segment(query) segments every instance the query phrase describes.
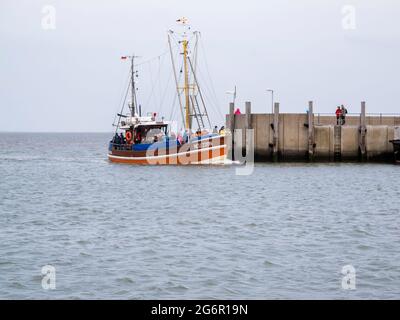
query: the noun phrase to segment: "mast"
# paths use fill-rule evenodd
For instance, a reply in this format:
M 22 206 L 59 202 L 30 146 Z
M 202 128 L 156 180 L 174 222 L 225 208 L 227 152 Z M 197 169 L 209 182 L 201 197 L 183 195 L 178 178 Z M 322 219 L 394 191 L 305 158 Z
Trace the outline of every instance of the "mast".
M 138 58 L 138 56 L 133 55 L 131 56 L 122 56 L 120 59 L 125 60 L 129 58 L 131 62 L 131 79 L 130 83 L 131 87 L 131 106 L 130 104 L 131 116 L 134 117 L 138 112 L 137 102 L 136 91 L 135 80 L 135 76 L 137 76 L 137 71 L 135 71 L 134 66 L 134 62 L 135 58 Z M 129 85 L 128 88 L 129 90 Z M 129 102 L 128 105 L 129 107 Z
M 131 95 L 131 113 L 132 117 L 135 116 L 135 103 L 136 98 L 135 89 L 134 72 L 134 55 L 132 55 L 131 60 L 131 90 L 132 88 Z
M 190 111 L 189 86 L 189 75 L 188 60 L 187 62 L 188 56 L 188 52 L 187 50 L 188 46 L 188 42 L 185 38 L 182 42 L 183 44 L 184 68 L 184 83 L 185 103 L 185 127 L 186 129 L 190 129 Z
M 195 118 L 199 129 L 204 128 L 203 116 L 206 116 L 209 121 L 208 116 L 203 97 L 196 76 L 198 43 L 199 33 L 198 31 L 190 32 L 194 37 L 194 48 L 192 51 L 189 47 L 189 41 L 191 41 L 192 37 L 189 40 L 189 32 L 191 28 L 186 18 L 181 18 L 176 21 L 182 26 L 183 30 L 180 34 L 181 40 L 177 42 L 182 49 L 180 53 L 183 58 L 183 64 L 180 73 L 183 74 L 183 83 L 179 84 L 179 81 L 176 76 L 175 68 L 175 64 L 173 60 L 171 41 L 171 37 L 167 37 L 169 42 L 172 65 L 174 72 L 179 102 L 180 104 L 182 116 L 182 121 L 185 129 L 191 129 L 193 124 L 193 118 Z M 199 94 L 202 101 L 198 101 L 197 96 Z M 201 110 L 202 106 L 204 110 L 204 114 Z M 175 33 L 170 30 L 170 34 Z M 182 102 L 181 99 L 181 92 L 182 94 Z
M 136 92 L 135 79 L 135 75 L 137 75 L 137 73 L 134 68 L 134 59 L 138 56 L 133 55 L 129 58 L 131 58 L 131 113 L 132 117 L 133 117 L 138 114 L 138 110 Z

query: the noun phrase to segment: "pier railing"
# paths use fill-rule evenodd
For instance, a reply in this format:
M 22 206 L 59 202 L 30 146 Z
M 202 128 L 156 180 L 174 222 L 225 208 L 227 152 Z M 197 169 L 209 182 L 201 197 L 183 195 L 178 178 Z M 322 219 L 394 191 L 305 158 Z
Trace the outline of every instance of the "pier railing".
M 377 125 L 383 125 L 385 124 L 384 120 L 390 117 L 398 117 L 400 120 L 400 113 L 367 113 L 365 114 L 366 118 L 374 118 L 374 124 Z M 336 115 L 333 113 L 314 113 L 314 118 L 317 125 L 321 124 L 321 118 L 336 118 Z M 363 113 L 348 113 L 347 112 L 346 117 L 357 118 L 361 118 L 362 114 Z

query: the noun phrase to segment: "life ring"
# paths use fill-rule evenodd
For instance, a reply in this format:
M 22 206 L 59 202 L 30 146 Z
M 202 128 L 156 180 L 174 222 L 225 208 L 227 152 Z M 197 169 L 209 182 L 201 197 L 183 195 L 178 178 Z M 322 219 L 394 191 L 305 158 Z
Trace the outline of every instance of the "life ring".
M 129 131 L 127 131 L 126 134 L 126 138 L 127 142 L 130 142 L 132 139 L 132 133 Z

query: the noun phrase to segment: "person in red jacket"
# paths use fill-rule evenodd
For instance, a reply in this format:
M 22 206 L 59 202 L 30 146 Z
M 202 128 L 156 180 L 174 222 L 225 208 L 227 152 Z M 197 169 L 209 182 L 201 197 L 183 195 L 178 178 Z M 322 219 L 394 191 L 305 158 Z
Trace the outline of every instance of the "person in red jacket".
M 341 107 L 339 106 L 338 106 L 335 113 L 336 115 L 337 121 L 337 125 L 341 125 L 342 113 Z
M 241 112 L 239 108 L 238 107 L 234 113 L 236 115 L 241 115 Z

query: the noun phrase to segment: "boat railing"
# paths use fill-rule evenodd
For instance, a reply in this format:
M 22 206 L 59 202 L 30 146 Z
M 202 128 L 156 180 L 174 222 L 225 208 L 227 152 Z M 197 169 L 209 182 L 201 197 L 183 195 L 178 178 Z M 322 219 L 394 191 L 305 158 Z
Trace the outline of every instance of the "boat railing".
M 122 144 L 118 143 L 110 142 L 110 146 L 115 150 L 129 151 L 132 150 L 132 145 L 134 144 Z
M 170 146 L 170 144 L 174 144 L 174 143 L 179 146 L 184 144 L 186 143 L 190 143 L 201 142 L 199 141 L 210 139 L 216 136 L 218 136 L 218 134 L 212 133 L 204 136 L 200 136 L 192 137 L 186 136 L 181 143 L 178 139 L 164 139 L 160 141 L 156 141 L 145 143 L 141 143 L 137 144 L 133 143 L 116 143 L 112 141 L 110 141 L 110 149 L 117 150 L 125 151 L 129 151 L 133 150 L 135 145 L 147 145 L 145 146 L 156 145 L 160 147 L 161 147 L 165 145 Z
M 148 147 L 153 146 L 160 147 L 173 145 L 173 142 L 163 141 L 155 141 L 157 142 L 142 143 L 134 144 L 136 143 L 126 144 L 122 144 L 110 142 L 110 148 L 115 149 L 113 150 L 129 151 L 134 150 L 134 146 L 139 146 L 141 145 L 147 147 L 142 150 L 146 150 Z M 177 143 L 175 144 L 180 145 L 178 141 L 175 142 Z

